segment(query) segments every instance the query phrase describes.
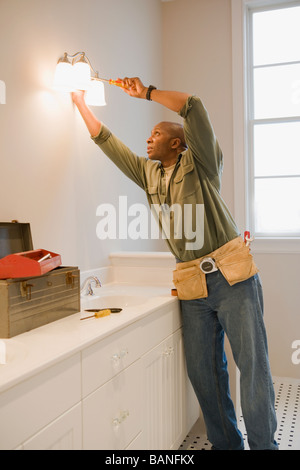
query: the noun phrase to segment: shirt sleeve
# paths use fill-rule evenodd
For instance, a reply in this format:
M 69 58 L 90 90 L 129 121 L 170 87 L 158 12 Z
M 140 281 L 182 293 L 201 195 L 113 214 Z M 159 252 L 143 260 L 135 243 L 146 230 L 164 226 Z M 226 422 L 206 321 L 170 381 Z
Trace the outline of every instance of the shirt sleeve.
M 144 170 L 147 158 L 139 157 L 133 152 L 110 131 L 105 125 L 101 124 L 101 128 L 99 134 L 96 136 L 91 138 L 119 169 L 130 179 L 143 189 L 146 187 L 145 172 Z
M 199 97 L 194 96 L 190 96 L 181 110 L 179 111 L 179 115 L 184 118 L 184 131 L 187 145 L 192 153 L 196 164 L 198 163 L 205 172 L 213 178 L 221 173 L 223 168 L 223 156 L 217 140 L 207 112 Z

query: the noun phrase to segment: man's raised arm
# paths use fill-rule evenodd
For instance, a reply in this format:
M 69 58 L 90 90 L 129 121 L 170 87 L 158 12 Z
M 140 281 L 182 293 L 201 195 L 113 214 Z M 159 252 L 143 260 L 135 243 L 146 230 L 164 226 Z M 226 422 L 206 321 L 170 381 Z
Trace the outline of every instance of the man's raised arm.
M 72 97 L 73 101 L 77 107 L 92 137 L 96 137 L 99 133 L 101 128 L 101 123 L 96 117 L 87 105 L 85 101 L 84 91 L 77 91 L 72 93 Z
M 151 100 L 156 102 L 168 108 L 169 109 L 178 113 L 182 108 L 186 102 L 187 99 L 190 95 L 186 93 L 174 91 L 158 90 L 154 88 L 151 91 Z M 127 77 L 122 80 L 123 84 L 123 90 L 128 94 L 133 97 L 147 99 L 148 86 L 146 88 L 138 77 L 132 78 L 127 78 Z
M 122 88 L 128 95 L 136 98 L 147 99 L 147 91 L 148 93 L 148 98 L 164 106 L 169 109 L 178 113 L 182 108 L 186 102 L 187 98 L 191 95 L 185 93 L 173 91 L 158 90 L 153 88 L 150 95 L 149 94 L 149 88 L 144 86 L 140 79 L 138 77 L 132 78 L 127 78 L 122 79 Z M 77 91 L 72 93 L 72 98 L 80 113 L 92 137 L 98 136 L 101 128 L 101 123 L 86 104 L 83 91 Z

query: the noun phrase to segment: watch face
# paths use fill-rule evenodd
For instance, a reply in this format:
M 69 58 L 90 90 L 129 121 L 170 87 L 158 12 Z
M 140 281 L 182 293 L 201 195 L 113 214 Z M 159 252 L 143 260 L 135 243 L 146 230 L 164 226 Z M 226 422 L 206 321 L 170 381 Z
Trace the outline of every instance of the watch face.
M 201 268 L 203 271 L 208 273 L 213 270 L 214 266 L 212 262 L 210 261 L 205 261 L 201 264 Z

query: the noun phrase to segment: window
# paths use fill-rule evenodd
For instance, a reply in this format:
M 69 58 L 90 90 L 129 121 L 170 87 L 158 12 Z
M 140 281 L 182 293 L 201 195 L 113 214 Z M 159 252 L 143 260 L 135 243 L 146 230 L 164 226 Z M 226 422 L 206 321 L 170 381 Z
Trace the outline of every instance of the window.
M 247 53 L 246 69 L 247 73 L 247 131 L 248 219 L 251 230 L 255 237 L 266 238 L 278 237 L 287 238 L 300 237 L 300 25 L 300 1 L 288 3 L 268 0 L 259 2 L 259 7 L 254 7 L 254 2 L 246 2 L 246 13 L 247 33 L 246 37 Z

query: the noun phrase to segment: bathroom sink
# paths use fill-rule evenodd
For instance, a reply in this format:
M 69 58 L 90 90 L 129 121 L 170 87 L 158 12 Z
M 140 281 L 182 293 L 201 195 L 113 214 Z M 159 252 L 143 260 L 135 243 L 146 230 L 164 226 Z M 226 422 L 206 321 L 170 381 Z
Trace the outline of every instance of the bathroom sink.
M 147 302 L 148 298 L 144 296 L 121 294 L 123 295 L 106 295 L 98 296 L 94 299 L 87 299 L 83 302 L 89 307 L 82 306 L 85 308 L 97 308 L 101 309 L 106 308 L 124 308 L 128 307 L 141 305 Z

